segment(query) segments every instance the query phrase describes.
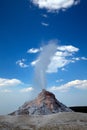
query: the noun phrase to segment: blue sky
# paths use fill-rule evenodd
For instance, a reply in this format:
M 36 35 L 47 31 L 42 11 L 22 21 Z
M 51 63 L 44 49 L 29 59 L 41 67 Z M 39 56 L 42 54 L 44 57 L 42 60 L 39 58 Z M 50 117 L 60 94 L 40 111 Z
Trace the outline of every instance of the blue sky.
M 86 102 L 87 94 L 87 12 L 87 4 L 86 0 L 55 0 L 56 1 L 49 0 L 41 2 L 41 0 L 11 0 L 0 0 L 0 106 L 1 106 L 0 110 L 0 114 L 5 114 L 16 109 L 27 100 L 33 99 L 41 89 L 38 84 L 37 86 L 34 81 L 35 75 L 35 66 L 39 58 L 39 55 L 43 52 L 43 48 L 50 44 L 48 43 L 56 44 L 56 51 L 53 55 L 46 71 L 46 77 L 47 85 L 45 88 L 52 92 L 56 94 L 56 96 L 60 101 L 69 106 L 80 105 L 87 105 L 87 100 Z

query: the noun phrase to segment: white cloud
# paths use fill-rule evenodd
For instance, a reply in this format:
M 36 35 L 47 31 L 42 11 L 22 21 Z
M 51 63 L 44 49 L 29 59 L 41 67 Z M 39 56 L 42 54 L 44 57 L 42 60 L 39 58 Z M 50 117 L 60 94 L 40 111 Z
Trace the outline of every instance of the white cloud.
M 81 57 L 82 60 L 87 60 L 87 58 L 85 57 Z
M 72 63 L 73 62 L 81 60 L 87 60 L 87 58 L 85 57 L 73 57 L 72 59 Z
M 47 14 L 42 14 L 42 17 L 47 18 L 48 17 Z
M 0 78 L 0 87 L 7 87 L 16 86 L 20 84 L 22 84 L 22 82 L 20 80 L 16 79 L 10 79 Z
M 80 2 L 80 0 L 76 0 L 78 1 L 75 1 L 75 5 L 79 4 Z
M 79 51 L 79 48 L 75 47 L 71 45 L 66 45 L 68 46 L 64 45 L 66 46 L 59 46 L 57 49 L 61 51 L 66 51 L 72 53 L 70 52 L 75 52 Z
M 49 11 L 51 12 L 58 11 L 62 9 L 62 10 L 65 9 L 66 9 L 74 5 L 76 5 L 81 1 L 79 0 L 31 0 L 33 4 L 34 4 L 40 8 L 43 9 L 44 8 Z
M 48 68 L 47 72 L 50 73 L 57 72 L 59 68 L 63 69 L 64 67 L 70 63 L 76 62 L 74 61 L 76 60 L 72 60 L 72 56 L 75 55 L 73 54 L 79 51 L 79 48 L 77 48 L 71 45 L 66 45 L 68 46 L 59 46 L 58 45 L 57 50 L 55 54 L 51 59 L 51 61 L 49 65 L 48 64 Z
M 62 71 L 67 71 L 67 69 L 65 68 L 61 68 Z
M 60 79 L 56 80 L 56 82 L 60 82 L 65 81 L 63 79 Z
M 72 59 L 74 63 L 74 61 L 78 61 L 82 58 L 78 57 L 73 57 Z
M 83 89 L 83 90 L 87 89 L 87 80 L 73 80 L 75 81 L 71 81 L 67 83 L 60 86 L 54 86 L 50 88 L 48 88 L 52 91 L 59 91 L 63 92 L 67 91 L 71 88 L 74 87 L 72 88 Z
M 31 62 L 31 65 L 33 66 L 37 65 L 35 64 L 40 60 L 38 59 L 36 60 Z
M 36 48 L 32 48 L 28 50 L 27 53 L 35 53 L 40 52 L 41 49 Z
M 51 60 L 51 62 L 48 66 L 47 72 L 50 73 L 57 72 L 59 68 L 63 68 L 65 66 L 70 63 L 70 60 L 68 60 L 64 57 L 54 56 Z
M 16 61 L 16 64 L 20 66 L 22 68 L 26 68 L 30 66 L 24 63 L 26 60 L 27 59 L 23 59 L 21 60 Z
M 87 60 L 87 58 L 85 57 L 77 57 L 73 56 L 79 51 L 79 48 L 76 47 L 71 45 L 67 45 L 63 46 L 58 46 L 57 49 L 56 53 L 52 56 L 54 57 L 51 57 L 50 62 L 50 64 L 49 64 L 46 72 L 49 73 L 54 73 L 58 72 L 59 68 L 60 69 L 63 71 L 67 69 L 65 68 L 68 64 L 72 63 L 76 63 L 74 62 L 82 60 Z M 37 59 L 31 62 L 32 67 L 33 66 L 37 65 L 35 64 L 40 60 L 38 59 Z M 54 42 L 55 44 L 55 41 Z
M 24 93 L 33 91 L 33 88 L 31 87 L 27 87 L 29 88 L 24 88 L 19 91 L 22 92 Z
M 11 93 L 13 91 L 9 89 L 4 89 L 0 91 L 0 92 L 5 93 Z
M 60 51 L 58 51 L 54 54 L 57 56 L 61 57 L 72 56 L 72 53 L 70 53 L 65 50 L 64 52 Z
M 46 27 L 50 26 L 49 25 L 48 23 L 42 22 L 41 24 Z

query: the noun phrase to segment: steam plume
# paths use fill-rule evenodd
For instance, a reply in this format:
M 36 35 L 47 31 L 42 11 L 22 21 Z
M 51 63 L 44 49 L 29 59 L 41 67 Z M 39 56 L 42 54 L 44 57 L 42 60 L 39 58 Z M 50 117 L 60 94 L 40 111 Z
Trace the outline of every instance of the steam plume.
M 56 43 L 54 41 L 50 41 L 48 44 L 43 47 L 42 46 L 42 50 L 38 58 L 38 61 L 35 66 L 35 76 L 36 84 L 43 89 L 44 88 L 46 87 L 46 73 L 48 66 L 50 63 L 52 57 L 56 51 L 57 47 Z

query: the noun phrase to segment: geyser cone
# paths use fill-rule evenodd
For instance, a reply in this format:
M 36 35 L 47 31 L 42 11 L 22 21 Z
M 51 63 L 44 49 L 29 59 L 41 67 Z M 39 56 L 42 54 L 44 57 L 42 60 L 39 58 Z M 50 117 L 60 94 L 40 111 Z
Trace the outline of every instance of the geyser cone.
M 61 112 L 71 112 L 72 110 L 67 107 L 63 104 L 58 101 L 53 93 L 50 92 L 45 90 L 44 88 L 41 93 L 39 93 L 37 97 L 33 100 L 28 102 L 26 102 L 16 111 L 10 114 L 13 115 L 26 115 L 24 114 L 33 115 L 45 115 Z

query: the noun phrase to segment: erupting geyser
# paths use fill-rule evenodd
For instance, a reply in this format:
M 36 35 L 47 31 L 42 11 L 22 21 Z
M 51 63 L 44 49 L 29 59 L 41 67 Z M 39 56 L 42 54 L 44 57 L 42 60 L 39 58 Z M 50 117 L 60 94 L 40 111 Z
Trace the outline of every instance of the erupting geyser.
M 42 88 L 42 92 L 38 94 L 38 96 L 33 100 L 25 103 L 16 111 L 10 114 L 11 115 L 26 115 L 24 114 L 33 115 L 45 115 L 61 112 L 71 112 L 72 110 L 57 100 L 54 94 L 50 92 L 45 90 L 46 86 L 46 72 L 48 68 L 49 63 L 50 64 L 52 56 L 55 54 L 57 47 L 57 45 L 52 43 L 51 41 L 48 45 L 46 45 L 43 47 L 41 52 L 39 56 L 37 61 L 38 61 L 35 66 L 35 76 L 37 85 Z
M 52 56 L 55 54 L 57 47 L 56 43 L 53 43 L 53 41 L 50 41 L 49 44 L 46 45 L 42 47 L 42 50 L 38 58 L 38 61 L 35 66 L 35 79 L 37 86 L 42 88 L 42 89 L 46 88 L 47 84 L 46 86 L 46 72 L 49 64 L 50 64 Z

